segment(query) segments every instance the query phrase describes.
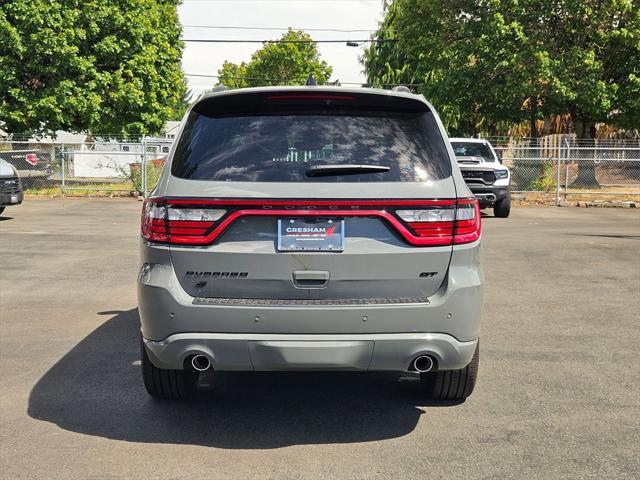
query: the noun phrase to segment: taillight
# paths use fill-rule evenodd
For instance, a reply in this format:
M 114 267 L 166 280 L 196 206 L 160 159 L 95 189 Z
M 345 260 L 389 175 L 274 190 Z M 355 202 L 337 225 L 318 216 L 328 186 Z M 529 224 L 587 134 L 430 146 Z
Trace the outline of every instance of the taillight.
M 480 238 L 481 230 L 481 218 L 478 200 L 474 198 L 472 199 L 462 199 L 457 201 L 456 224 L 454 240 L 454 244 L 462 244 L 472 242 Z
M 155 199 L 146 199 L 143 206 L 141 225 L 141 231 L 142 237 L 149 241 L 160 242 L 168 242 L 168 234 L 166 226 L 166 206 L 161 200 Z
M 142 219 L 142 236 L 149 241 L 180 244 L 201 244 L 205 242 L 207 235 L 218 220 L 222 218 L 227 211 L 223 209 L 207 208 L 195 208 L 173 205 L 160 198 L 152 198 L 145 201 Z
M 387 200 L 316 200 L 278 199 L 274 200 L 163 198 L 158 197 L 145 200 L 142 217 L 142 237 L 152 242 L 187 245 L 210 245 L 238 219 L 247 216 L 292 217 L 377 217 L 393 228 L 411 245 L 422 247 L 469 243 L 479 239 L 481 227 L 479 207 L 476 198 L 432 200 L 399 199 Z
M 440 206 L 427 209 L 411 210 L 396 210 L 396 214 L 403 220 L 404 220 L 416 236 L 423 238 L 428 237 L 433 239 L 432 245 L 447 245 L 451 244 L 453 233 L 455 214 L 455 204 L 445 206 Z
M 334 94 L 285 94 L 281 95 L 272 95 L 267 97 L 267 100 L 271 101 L 294 100 L 323 100 L 321 101 L 333 100 L 352 101 L 356 100 L 356 97 L 352 95 Z
M 468 243 L 478 239 L 480 235 L 480 216 L 477 199 L 462 199 L 455 203 L 445 204 L 423 209 L 406 210 L 402 209 L 394 211 L 408 226 L 415 235 L 421 238 L 430 245 L 444 245 Z

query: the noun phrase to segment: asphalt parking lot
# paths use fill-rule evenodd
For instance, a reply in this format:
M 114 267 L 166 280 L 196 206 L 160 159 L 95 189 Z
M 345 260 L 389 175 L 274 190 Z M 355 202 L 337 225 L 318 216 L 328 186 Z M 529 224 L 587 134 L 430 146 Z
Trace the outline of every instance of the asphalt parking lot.
M 517 208 L 508 220 L 485 217 L 483 255 L 487 286 L 484 309 L 479 383 L 473 396 L 461 404 L 425 402 L 411 379 L 392 375 L 344 373 L 318 374 L 222 374 L 194 402 L 155 402 L 144 393 L 139 376 L 135 287 L 140 203 L 133 200 L 68 199 L 64 200 L 27 200 L 23 206 L 7 209 L 0 219 L 0 476 L 7 479 L 254 478 L 298 479 L 303 478 L 638 478 L 640 474 L 640 363 L 638 355 L 640 306 L 640 211 L 633 209 Z

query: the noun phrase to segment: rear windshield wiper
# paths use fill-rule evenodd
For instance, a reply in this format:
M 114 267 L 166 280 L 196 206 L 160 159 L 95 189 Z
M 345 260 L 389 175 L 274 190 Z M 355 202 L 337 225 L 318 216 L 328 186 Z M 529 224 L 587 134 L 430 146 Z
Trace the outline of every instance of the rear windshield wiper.
M 337 175 L 350 175 L 372 173 L 384 173 L 389 171 L 391 167 L 379 165 L 335 164 L 328 164 L 324 165 L 315 165 L 306 170 L 306 175 L 309 177 L 328 176 Z

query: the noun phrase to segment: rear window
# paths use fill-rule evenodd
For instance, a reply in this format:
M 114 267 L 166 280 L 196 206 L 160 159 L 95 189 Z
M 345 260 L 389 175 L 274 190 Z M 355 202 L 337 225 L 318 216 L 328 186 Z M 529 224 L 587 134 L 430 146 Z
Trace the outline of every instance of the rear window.
M 452 142 L 452 147 L 456 157 L 478 157 L 490 162 L 495 160 L 494 156 L 489 147 L 485 143 L 467 142 Z
M 438 128 L 433 114 L 429 111 L 387 111 L 379 109 L 327 108 L 308 110 L 296 108 L 288 110 L 249 112 L 245 111 L 222 115 L 192 111 L 177 145 L 172 164 L 172 174 L 185 179 L 219 181 L 254 182 L 416 182 L 444 179 L 451 175 L 451 168 L 444 142 Z M 388 171 L 320 176 L 307 176 L 309 168 L 325 165 L 359 165 L 388 167 Z

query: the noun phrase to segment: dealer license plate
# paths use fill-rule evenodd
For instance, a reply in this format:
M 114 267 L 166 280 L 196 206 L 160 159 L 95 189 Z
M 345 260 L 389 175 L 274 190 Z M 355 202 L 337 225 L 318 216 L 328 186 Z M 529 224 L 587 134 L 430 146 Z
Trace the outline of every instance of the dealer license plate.
M 338 219 L 312 219 L 284 218 L 278 220 L 278 251 L 316 251 L 339 252 L 344 250 L 344 220 Z

